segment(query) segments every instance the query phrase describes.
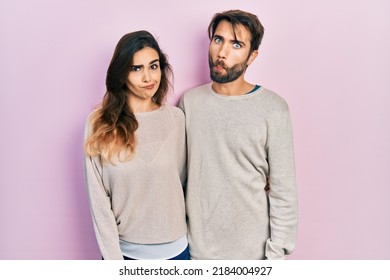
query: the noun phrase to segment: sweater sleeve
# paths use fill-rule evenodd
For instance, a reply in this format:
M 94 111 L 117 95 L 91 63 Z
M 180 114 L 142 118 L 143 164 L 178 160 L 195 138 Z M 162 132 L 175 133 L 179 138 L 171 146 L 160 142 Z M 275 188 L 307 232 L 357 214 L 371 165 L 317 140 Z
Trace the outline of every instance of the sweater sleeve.
M 119 244 L 119 234 L 115 218 L 111 208 L 111 200 L 109 195 L 104 186 L 102 178 L 102 170 L 100 160 L 96 157 L 91 157 L 85 154 L 84 159 L 84 170 L 86 182 L 86 186 L 94 229 L 101 254 L 105 260 L 123 259 Z M 90 134 L 89 132 L 90 128 L 87 123 L 85 138 Z
M 265 254 L 267 259 L 283 259 L 294 250 L 296 237 L 298 217 L 297 197 L 295 177 L 295 169 L 293 147 L 292 130 L 290 117 L 288 108 L 286 103 L 286 108 L 276 115 L 269 127 L 268 152 L 270 192 L 269 191 L 270 214 L 270 228 L 271 234 L 266 243 L 266 249 Z
M 179 101 L 178 105 L 177 105 L 184 113 L 185 115 L 185 111 L 184 102 L 185 94 L 183 94 Z
M 178 159 L 180 176 L 181 182 L 184 189 L 186 185 L 187 175 L 187 152 L 186 135 L 185 122 L 185 118 L 184 111 L 180 110 L 180 112 L 177 125 L 178 127 L 179 147 L 178 145 L 179 153 L 179 159 Z
M 187 148 L 186 141 L 185 124 L 184 117 L 181 126 L 179 130 L 180 136 L 179 134 L 180 139 L 179 152 L 179 165 L 180 179 L 184 190 L 186 186 L 187 176 Z
M 180 176 L 183 188 L 184 190 L 186 187 L 187 175 L 187 139 L 185 115 L 184 100 L 184 95 L 183 95 L 180 100 L 178 106 L 178 108 L 180 108 L 184 114 L 181 115 L 181 120 L 179 124 L 179 127 L 180 139 L 183 139 L 179 148 L 181 156 L 180 159 L 181 159 L 180 163 L 181 169 Z

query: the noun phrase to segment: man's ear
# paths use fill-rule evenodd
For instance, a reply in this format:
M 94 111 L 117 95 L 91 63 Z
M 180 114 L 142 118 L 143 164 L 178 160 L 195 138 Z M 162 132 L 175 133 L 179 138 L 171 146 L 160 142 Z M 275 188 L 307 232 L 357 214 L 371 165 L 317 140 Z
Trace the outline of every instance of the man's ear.
M 250 55 L 248 60 L 247 65 L 248 66 L 253 62 L 258 55 L 258 50 L 254 50 Z

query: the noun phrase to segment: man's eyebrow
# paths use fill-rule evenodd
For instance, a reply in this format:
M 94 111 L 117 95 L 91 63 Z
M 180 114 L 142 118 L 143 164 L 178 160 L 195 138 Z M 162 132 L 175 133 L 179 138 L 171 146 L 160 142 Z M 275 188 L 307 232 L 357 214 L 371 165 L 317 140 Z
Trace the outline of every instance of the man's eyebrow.
M 237 43 L 241 45 L 245 46 L 247 45 L 243 42 L 236 39 L 238 38 L 233 39 L 235 40 L 230 40 L 231 43 Z M 220 35 L 216 34 L 214 34 L 213 38 L 217 38 L 225 40 L 224 39 L 224 37 Z
M 244 46 L 247 45 L 245 43 L 236 39 L 235 40 L 231 40 L 232 43 L 237 43 Z

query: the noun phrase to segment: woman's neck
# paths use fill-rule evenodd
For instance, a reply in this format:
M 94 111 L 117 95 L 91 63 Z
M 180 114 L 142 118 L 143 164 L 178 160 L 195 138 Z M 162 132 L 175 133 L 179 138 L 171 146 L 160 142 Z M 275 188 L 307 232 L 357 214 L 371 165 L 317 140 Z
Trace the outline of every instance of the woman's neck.
M 130 99 L 129 102 L 129 104 L 133 113 L 139 113 L 148 112 L 156 110 L 161 106 L 152 101 L 152 99 L 144 100 L 138 100 Z

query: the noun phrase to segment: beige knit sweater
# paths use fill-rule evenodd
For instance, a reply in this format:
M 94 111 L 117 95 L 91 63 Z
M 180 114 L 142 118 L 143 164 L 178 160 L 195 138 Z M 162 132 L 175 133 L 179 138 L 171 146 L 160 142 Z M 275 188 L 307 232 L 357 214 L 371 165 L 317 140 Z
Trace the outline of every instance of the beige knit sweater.
M 94 228 L 99 247 L 104 259 L 122 259 L 119 243 L 119 239 L 133 243 L 146 244 L 154 244 L 170 242 L 176 240 L 186 234 L 186 226 L 184 200 L 182 185 L 186 176 L 186 153 L 184 113 L 179 109 L 170 105 L 164 105 L 155 111 L 135 114 L 140 126 L 136 131 L 138 142 L 134 157 L 126 162 L 117 162 L 102 165 L 99 157 L 93 157 L 85 156 L 85 172 L 86 182 Z M 90 135 L 91 127 L 87 121 L 86 136 Z
M 280 259 L 294 250 L 297 226 L 297 200 L 291 122 L 287 103 L 275 93 L 263 88 L 249 94 L 237 96 L 225 96 L 214 93 L 210 83 L 193 89 L 186 93 L 181 100 L 180 107 L 185 111 L 188 149 L 188 178 L 186 192 L 186 203 L 189 226 L 188 233 L 191 259 Z M 270 181 L 270 193 L 265 190 L 268 176 Z

